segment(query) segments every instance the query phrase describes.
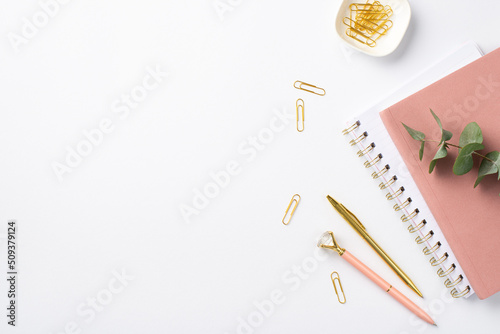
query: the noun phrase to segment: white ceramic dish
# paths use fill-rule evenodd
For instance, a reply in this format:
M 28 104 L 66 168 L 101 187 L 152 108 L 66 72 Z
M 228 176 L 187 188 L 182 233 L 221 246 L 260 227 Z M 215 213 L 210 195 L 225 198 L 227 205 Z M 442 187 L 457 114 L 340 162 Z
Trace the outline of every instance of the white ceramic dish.
M 408 0 L 379 0 L 384 6 L 388 5 L 393 9 L 393 14 L 390 19 L 393 23 L 392 27 L 386 34 L 376 41 L 376 46 L 370 47 L 357 41 L 346 35 L 347 26 L 343 22 L 344 17 L 350 17 L 350 11 L 349 6 L 353 3 L 366 3 L 362 0 L 344 0 L 339 9 L 336 19 L 336 29 L 337 33 L 342 40 L 352 47 L 366 54 L 379 57 L 387 55 L 393 52 L 400 43 L 408 28 L 411 17 L 411 9 Z

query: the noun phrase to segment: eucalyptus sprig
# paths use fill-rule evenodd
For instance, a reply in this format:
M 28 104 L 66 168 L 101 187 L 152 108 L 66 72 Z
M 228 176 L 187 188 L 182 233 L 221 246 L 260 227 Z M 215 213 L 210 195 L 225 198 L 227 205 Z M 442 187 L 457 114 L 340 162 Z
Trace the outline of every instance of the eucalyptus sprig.
M 439 141 L 435 140 L 425 140 L 425 134 L 409 127 L 403 123 L 403 125 L 413 139 L 421 142 L 419 157 L 422 161 L 426 141 L 427 142 L 433 142 L 437 143 L 438 149 L 434 157 L 430 162 L 429 173 L 432 173 L 438 161 L 446 157 L 448 153 L 448 149 L 451 147 L 457 148 L 459 153 L 455 161 L 453 168 L 453 173 L 457 175 L 463 175 L 471 171 L 474 163 L 473 156 L 477 156 L 482 160 L 478 172 L 478 176 L 473 188 L 478 186 L 485 176 L 493 174 L 498 174 L 498 180 L 500 180 L 500 152 L 496 151 L 489 152 L 485 156 L 477 151 L 484 150 L 482 130 L 476 122 L 472 122 L 467 125 L 461 133 L 458 145 L 448 142 L 454 137 L 452 133 L 444 129 L 440 120 L 436 114 L 431 109 L 430 111 L 441 130 L 441 138 Z

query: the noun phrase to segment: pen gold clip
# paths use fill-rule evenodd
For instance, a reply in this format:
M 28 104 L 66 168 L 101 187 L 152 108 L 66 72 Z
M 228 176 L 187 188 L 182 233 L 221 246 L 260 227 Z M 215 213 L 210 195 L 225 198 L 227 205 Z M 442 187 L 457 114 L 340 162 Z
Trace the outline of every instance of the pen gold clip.
M 341 204 L 337 202 L 349 215 L 353 220 L 353 223 L 357 225 L 359 229 L 361 229 L 366 231 L 366 229 L 359 219 L 349 210 L 342 204 Z

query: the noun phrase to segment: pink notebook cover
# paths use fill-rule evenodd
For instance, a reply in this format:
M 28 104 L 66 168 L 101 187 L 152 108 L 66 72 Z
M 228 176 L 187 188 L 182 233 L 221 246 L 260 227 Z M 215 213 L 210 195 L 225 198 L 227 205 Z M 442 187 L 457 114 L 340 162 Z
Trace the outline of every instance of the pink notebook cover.
M 483 131 L 485 154 L 494 150 L 500 151 L 500 48 L 414 94 L 380 113 L 383 122 L 393 141 L 406 164 L 413 178 L 477 295 L 481 299 L 487 298 L 500 290 L 500 183 L 494 175 L 487 176 L 477 188 L 473 188 L 480 162 L 476 159 L 474 169 L 468 174 L 460 176 L 452 174 L 452 167 L 457 154 L 457 149 L 450 147 L 448 157 L 439 161 L 433 173 L 428 173 L 429 164 L 437 150 L 435 143 L 426 143 L 423 161 L 419 161 L 418 154 L 420 143 L 412 139 L 402 125 L 402 121 L 409 126 L 426 134 L 426 139 L 440 140 L 440 130 L 429 110 L 430 107 L 442 121 L 443 128 L 452 132 L 454 136 L 450 142 L 456 144 L 463 129 L 470 122 L 477 122 Z

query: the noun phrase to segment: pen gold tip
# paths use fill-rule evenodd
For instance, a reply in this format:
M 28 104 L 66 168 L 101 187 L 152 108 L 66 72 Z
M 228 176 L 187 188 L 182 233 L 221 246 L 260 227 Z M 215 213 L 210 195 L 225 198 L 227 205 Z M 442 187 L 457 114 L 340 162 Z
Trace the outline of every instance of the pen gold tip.
M 339 204 L 338 202 L 329 195 L 327 195 L 327 198 L 331 204 L 335 206 Z
M 415 285 L 409 278 L 405 278 L 407 279 L 403 279 L 408 286 L 420 297 L 423 298 L 423 294 L 420 291 Z
M 436 323 L 432 324 L 437 327 L 437 324 Z

